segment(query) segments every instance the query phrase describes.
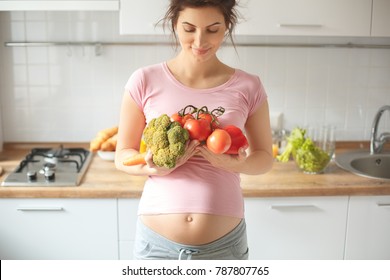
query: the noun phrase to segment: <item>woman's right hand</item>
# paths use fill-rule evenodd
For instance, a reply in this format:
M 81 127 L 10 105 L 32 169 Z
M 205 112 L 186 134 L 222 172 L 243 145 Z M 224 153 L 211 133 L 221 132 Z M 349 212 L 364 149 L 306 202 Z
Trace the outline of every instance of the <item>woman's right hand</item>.
M 198 152 L 196 149 L 200 144 L 200 142 L 196 140 L 192 140 L 187 143 L 187 145 L 184 155 L 179 158 L 178 159 L 174 168 L 169 168 L 156 166 L 153 161 L 153 155 L 149 149 L 145 157 L 146 165 L 144 166 L 145 170 L 149 175 L 162 176 L 167 175 L 174 171 L 177 168 L 184 164 L 193 156 Z

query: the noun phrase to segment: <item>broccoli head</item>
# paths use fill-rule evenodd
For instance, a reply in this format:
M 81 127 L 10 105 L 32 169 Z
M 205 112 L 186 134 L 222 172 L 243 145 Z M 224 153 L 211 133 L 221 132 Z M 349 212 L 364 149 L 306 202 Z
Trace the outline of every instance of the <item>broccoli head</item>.
M 170 144 L 169 149 L 171 154 L 182 156 L 184 154 L 186 146 L 185 143 L 180 142 L 176 142 L 178 143 Z
M 173 155 L 175 154 L 172 154 L 169 148 L 168 146 L 168 148 L 164 148 L 159 150 L 154 154 L 153 155 L 153 161 L 157 166 L 171 168 L 175 167 L 176 163 L 176 156 Z
M 172 122 L 171 121 L 169 116 L 165 114 L 164 114 L 159 117 L 155 119 L 155 121 L 154 126 L 157 127 L 165 129 L 168 129 Z
M 166 130 L 164 128 L 160 127 L 155 127 L 155 130 L 152 136 L 151 143 L 150 147 L 148 144 L 147 146 L 151 149 L 152 153 L 156 153 L 158 150 L 166 148 L 170 145 L 169 144 Z
M 180 124 L 177 122 L 173 122 L 171 127 L 170 128 L 167 133 L 167 137 L 170 144 L 181 143 L 185 143 L 189 138 L 189 134 L 187 130 L 182 128 Z
M 145 128 L 143 132 L 143 139 L 145 143 L 152 143 L 153 139 L 153 135 L 155 130 L 155 119 L 152 119 Z
M 145 128 L 143 134 L 144 141 L 148 149 L 150 149 L 153 154 L 153 161 L 157 166 L 171 168 L 175 167 L 177 159 L 184 154 L 187 140 L 189 139 L 189 134 L 187 130 L 181 127 L 179 123 L 174 121 L 172 122 L 166 113 L 159 117 L 151 120 Z

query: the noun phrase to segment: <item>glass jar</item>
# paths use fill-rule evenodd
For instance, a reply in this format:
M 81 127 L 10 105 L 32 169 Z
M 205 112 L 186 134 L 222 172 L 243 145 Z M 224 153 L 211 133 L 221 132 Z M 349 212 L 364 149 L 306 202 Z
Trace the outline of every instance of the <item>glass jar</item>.
M 334 126 L 328 125 L 323 125 L 319 126 L 310 126 L 306 128 L 305 141 L 303 145 L 295 152 L 294 158 L 300 170 L 307 174 L 318 174 L 323 173 L 333 156 L 335 148 L 335 130 Z

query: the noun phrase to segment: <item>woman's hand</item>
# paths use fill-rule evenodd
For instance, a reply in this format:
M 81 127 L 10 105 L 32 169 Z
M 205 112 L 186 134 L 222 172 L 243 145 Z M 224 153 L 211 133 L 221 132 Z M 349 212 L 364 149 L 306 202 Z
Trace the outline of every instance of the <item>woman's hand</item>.
M 243 148 L 240 148 L 237 155 L 215 154 L 209 150 L 205 145 L 197 148 L 200 154 L 214 166 L 228 171 L 250 175 L 254 175 L 263 174 L 269 171 L 272 167 L 273 160 L 272 151 L 272 137 L 269 117 L 268 102 L 264 101 L 262 105 L 258 107 L 256 111 L 248 118 L 245 124 L 245 130 L 250 150 L 247 154 Z
M 245 149 L 241 148 L 238 150 L 238 154 L 236 155 L 224 154 L 216 154 L 211 151 L 204 145 L 203 146 L 199 146 L 195 149 L 197 150 L 199 155 L 201 155 L 207 160 L 214 166 L 231 172 L 240 172 L 240 168 L 246 160 L 247 156 Z
M 174 168 L 169 168 L 156 166 L 153 162 L 153 155 L 150 150 L 147 153 L 145 157 L 146 164 L 144 167 L 149 174 L 152 175 L 163 176 L 169 174 L 179 167 L 185 163 L 193 156 L 197 153 L 197 147 L 198 147 L 200 143 L 196 140 L 192 140 L 187 143 L 186 151 L 185 152 L 183 156 L 182 156 L 178 159 Z

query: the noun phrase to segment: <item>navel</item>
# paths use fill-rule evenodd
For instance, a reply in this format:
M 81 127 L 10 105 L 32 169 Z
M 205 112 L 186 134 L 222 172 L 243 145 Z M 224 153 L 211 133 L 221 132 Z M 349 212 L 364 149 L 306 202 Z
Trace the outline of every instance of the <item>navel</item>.
M 186 221 L 189 223 L 191 223 L 193 221 L 193 217 L 189 215 L 189 216 L 186 217 Z

